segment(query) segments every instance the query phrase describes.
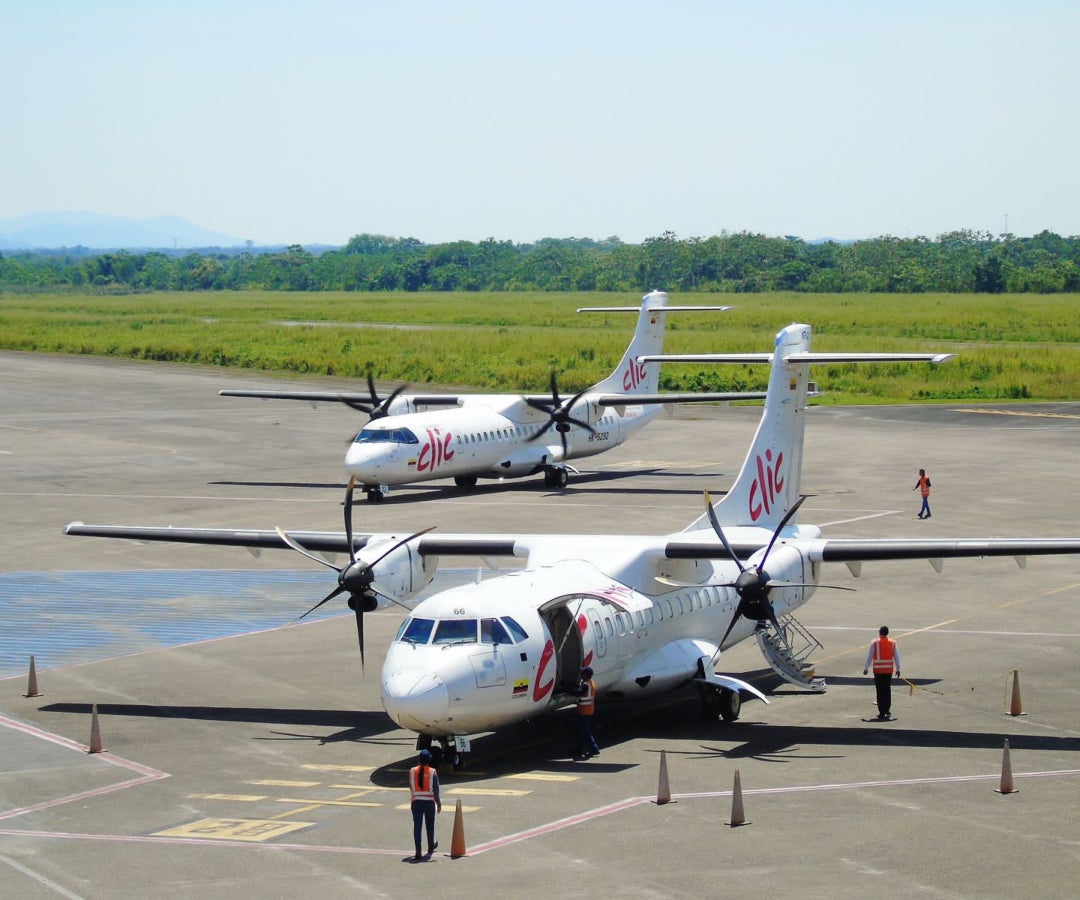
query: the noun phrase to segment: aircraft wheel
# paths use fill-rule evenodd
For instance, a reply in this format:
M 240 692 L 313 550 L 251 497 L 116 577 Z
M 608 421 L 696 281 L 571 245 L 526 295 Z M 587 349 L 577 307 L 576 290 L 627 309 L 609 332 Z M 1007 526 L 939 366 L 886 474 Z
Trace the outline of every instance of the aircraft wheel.
M 472 488 L 476 486 L 478 480 L 478 476 L 455 476 L 454 481 L 457 486 L 463 488 Z
M 700 707 L 703 720 L 708 721 L 715 721 L 720 718 L 721 712 L 720 695 L 718 691 L 710 688 L 699 686 L 701 705 Z
M 741 711 L 742 700 L 738 691 L 733 690 L 726 688 L 720 690 L 719 701 L 719 710 L 721 718 L 725 721 L 734 721 L 738 719 Z
M 562 489 L 567 486 L 569 478 L 569 472 L 564 468 L 551 468 L 546 471 L 545 476 L 545 484 L 549 487 L 557 489 Z
M 381 490 L 377 488 L 370 488 L 366 493 L 368 502 L 380 502 L 385 498 Z

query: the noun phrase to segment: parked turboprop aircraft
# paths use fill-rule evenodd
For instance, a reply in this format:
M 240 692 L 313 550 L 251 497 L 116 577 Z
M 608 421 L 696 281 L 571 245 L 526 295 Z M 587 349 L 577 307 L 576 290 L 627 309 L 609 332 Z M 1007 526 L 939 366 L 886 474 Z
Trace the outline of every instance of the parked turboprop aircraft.
M 550 395 L 464 394 L 403 394 L 403 386 L 381 399 L 369 374 L 369 393 L 221 390 L 223 396 L 339 402 L 370 414 L 372 419 L 356 436 L 346 454 L 345 469 L 365 490 L 369 501 L 381 501 L 391 486 L 452 477 L 459 487 L 474 487 L 479 478 L 523 478 L 543 471 L 547 487 L 564 488 L 573 469 L 568 460 L 592 456 L 617 447 L 659 414 L 661 404 L 763 398 L 761 393 L 657 393 L 659 366 L 644 367 L 637 357 L 661 353 L 666 313 L 676 311 L 727 311 L 731 306 L 667 307 L 667 293 L 655 291 L 644 296 L 640 307 L 584 308 L 578 312 L 639 312 L 636 331 L 616 370 L 604 380 L 568 398 L 561 397 L 553 373 Z
M 525 568 L 438 593 L 412 607 L 388 649 L 382 671 L 381 695 L 386 711 L 396 723 L 417 733 L 420 746 L 436 740 L 464 752 L 470 735 L 490 731 L 572 704 L 581 666 L 591 665 L 599 694 L 636 699 L 695 683 L 712 713 L 730 721 L 738 717 L 743 698 L 767 698 L 746 681 L 715 671 L 724 651 L 753 635 L 773 670 L 792 683 L 823 691 L 807 659 L 817 644 L 791 616 L 820 584 L 822 562 L 844 562 L 856 577 L 864 561 L 928 558 L 937 568 L 945 557 L 1016 556 L 1080 553 L 1080 539 L 826 539 L 818 526 L 797 523 L 810 363 L 835 360 L 835 355 L 810 352 L 811 327 L 796 323 L 777 334 L 764 412 L 744 463 L 730 491 L 714 507 L 706 494 L 706 512 L 680 532 L 664 535 L 410 534 L 353 534 L 351 483 L 345 502 L 345 533 L 114 526 L 71 523 L 66 534 L 263 548 L 291 548 L 337 571 L 337 585 L 317 606 L 345 593 L 355 613 L 363 655 L 363 613 L 413 595 L 434 578 L 439 556 L 523 557 Z M 340 568 L 316 555 L 321 552 L 345 552 L 350 560 Z M 845 362 L 897 359 L 891 354 L 846 354 Z M 902 358 L 937 362 L 947 357 L 903 354 Z

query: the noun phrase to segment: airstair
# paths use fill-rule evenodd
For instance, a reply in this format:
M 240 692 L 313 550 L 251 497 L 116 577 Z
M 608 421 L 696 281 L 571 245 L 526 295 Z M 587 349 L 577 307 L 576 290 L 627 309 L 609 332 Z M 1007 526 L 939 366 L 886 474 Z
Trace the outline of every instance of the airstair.
M 772 669 L 788 683 L 807 688 L 815 692 L 824 692 L 826 688 L 825 678 L 815 677 L 813 665 L 808 661 L 811 654 L 823 646 L 792 615 L 788 614 L 779 618 L 780 633 L 766 628 L 755 632 L 759 648 Z

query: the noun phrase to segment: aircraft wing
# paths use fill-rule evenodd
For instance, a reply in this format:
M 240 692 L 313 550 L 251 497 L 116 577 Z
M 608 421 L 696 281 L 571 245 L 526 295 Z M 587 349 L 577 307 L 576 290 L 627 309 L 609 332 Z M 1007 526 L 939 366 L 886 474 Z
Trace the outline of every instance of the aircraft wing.
M 947 539 L 818 539 L 802 545 L 810 561 L 857 563 L 865 561 L 918 559 L 939 560 L 950 558 L 1001 556 L 1015 557 L 1019 562 L 1028 556 L 1080 553 L 1080 538 L 1015 539 L 1003 538 L 973 538 Z
M 219 396 L 250 398 L 292 400 L 312 402 L 334 402 L 348 404 L 369 404 L 373 401 L 369 393 L 352 392 L 288 391 L 257 390 L 219 390 Z M 436 394 L 428 395 L 410 394 L 405 396 L 414 406 L 451 406 L 458 405 L 460 397 L 452 394 Z
M 64 534 L 69 535 L 133 540 L 139 542 L 170 542 L 190 544 L 242 547 L 258 551 L 266 549 L 290 549 L 276 530 L 190 528 L 167 526 L 144 526 L 102 525 L 73 522 L 64 527 Z M 426 534 L 416 540 L 416 547 L 423 556 L 524 556 L 526 552 L 514 536 L 496 535 L 436 535 Z M 345 532 L 287 531 L 288 535 L 307 549 L 318 552 L 347 554 L 349 550 Z M 388 534 L 354 534 L 354 550 L 359 550 L 375 540 L 396 540 L 406 535 Z
M 728 392 L 672 393 L 654 394 L 609 394 L 594 396 L 590 395 L 588 399 L 603 407 L 638 405 L 674 404 L 701 402 L 726 402 L 744 400 L 765 400 L 765 392 Z

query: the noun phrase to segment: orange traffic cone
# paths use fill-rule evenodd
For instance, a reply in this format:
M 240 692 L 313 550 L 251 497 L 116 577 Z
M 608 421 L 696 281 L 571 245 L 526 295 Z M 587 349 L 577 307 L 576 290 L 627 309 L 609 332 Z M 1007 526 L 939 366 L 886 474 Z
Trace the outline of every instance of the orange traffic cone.
M 1024 715 L 1021 700 L 1018 669 L 1013 669 L 1013 678 L 1011 700 L 1009 715 L 1014 716 Z
M 456 859 L 467 855 L 463 823 L 461 801 L 459 798 L 456 802 L 455 814 L 452 834 L 450 855 L 451 859 Z
M 30 657 L 28 686 L 25 696 L 29 698 L 37 697 L 41 695 L 38 688 L 35 664 L 35 658 L 32 654 Z
M 666 756 L 666 751 L 662 750 L 661 753 L 657 797 L 655 801 L 657 805 L 662 805 L 671 801 Z
M 103 752 L 103 748 L 100 731 L 97 704 L 93 704 L 92 709 L 91 736 L 89 749 L 88 753 L 98 753 Z
M 1007 737 L 1004 741 L 1004 750 L 1000 786 L 997 792 L 1003 794 L 1008 794 L 1018 792 L 1014 787 L 1010 756 L 1009 741 Z
M 732 798 L 732 808 L 730 826 L 735 827 L 747 824 L 747 822 L 744 811 L 743 800 L 741 785 L 740 772 L 736 769 L 734 775 L 734 784 Z

